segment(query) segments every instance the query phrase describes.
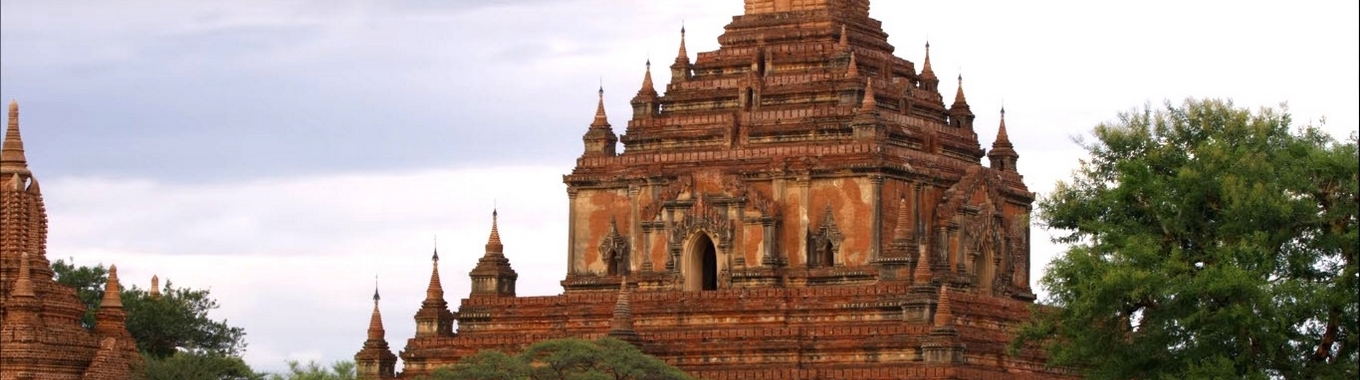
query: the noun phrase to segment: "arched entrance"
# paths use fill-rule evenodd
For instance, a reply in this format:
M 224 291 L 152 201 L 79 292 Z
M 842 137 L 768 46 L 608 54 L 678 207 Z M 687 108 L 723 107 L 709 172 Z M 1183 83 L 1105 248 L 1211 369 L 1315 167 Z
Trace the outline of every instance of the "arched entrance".
M 694 237 L 682 270 L 685 277 L 685 290 L 696 291 L 717 290 L 718 286 L 718 262 L 716 245 L 707 234 L 701 233 Z

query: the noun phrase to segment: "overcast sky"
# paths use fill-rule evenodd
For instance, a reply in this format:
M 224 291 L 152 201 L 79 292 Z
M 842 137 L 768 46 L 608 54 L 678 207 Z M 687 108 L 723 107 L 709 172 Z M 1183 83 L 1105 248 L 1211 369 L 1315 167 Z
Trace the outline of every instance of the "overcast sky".
M 738 0 L 264 1 L 221 2 L 6 0 L 0 6 L 0 99 L 19 99 L 29 164 L 42 181 L 51 221 L 48 255 L 86 265 L 117 263 L 125 284 L 146 284 L 153 273 L 184 287 L 208 288 L 223 307 L 213 314 L 247 330 L 247 361 L 258 369 L 280 370 L 285 360 L 351 360 L 365 338 L 374 274 L 379 275 L 388 340 L 398 351 L 414 333 L 413 316 L 423 298 L 434 235 L 438 234 L 446 296 L 454 304 L 468 293 L 467 273 L 483 251 L 493 206 L 499 206 L 506 253 L 521 276 L 520 295 L 558 294 L 565 269 L 566 195 L 561 180 L 583 148 L 580 138 L 593 118 L 596 88 L 603 84 L 611 121 L 620 133 L 649 57 L 665 68 L 675 57 L 681 23 L 687 26 L 690 52 L 714 50 L 723 26 L 743 9 Z M 871 6 L 901 56 L 919 64 L 928 37 L 936 72 L 947 79 L 961 73 L 983 146 L 990 146 L 1003 101 L 1021 172 L 1032 190 L 1043 194 L 1073 170 L 1083 154 L 1071 139 L 1131 108 L 1194 96 L 1230 98 L 1243 107 L 1277 106 L 1286 101 L 1299 124 L 1321 124 L 1340 139 L 1356 130 L 1360 99 L 1356 1 L 1245 2 L 1241 1 L 877 1 Z M 1061 248 L 1036 237 L 1032 279 Z M 669 70 L 656 71 L 657 83 L 668 82 Z M 941 91 L 951 95 L 955 84 L 946 80 Z

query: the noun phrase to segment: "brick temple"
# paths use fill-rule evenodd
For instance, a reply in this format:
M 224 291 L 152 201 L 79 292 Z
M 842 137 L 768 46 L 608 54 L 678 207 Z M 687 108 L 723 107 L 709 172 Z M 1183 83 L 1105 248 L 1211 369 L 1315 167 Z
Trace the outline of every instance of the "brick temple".
M 982 149 L 960 77 L 951 104 L 946 105 L 926 47 L 920 65 L 897 56 L 879 22 L 869 17 L 870 0 L 745 0 L 745 11 L 725 27 L 718 50 L 689 56 L 681 29 L 679 50 L 664 95 L 656 90 L 649 61 L 622 136 L 615 133 L 603 106 L 603 97 L 583 137 L 584 150 L 572 172 L 564 176 L 570 206 L 563 294 L 552 296 L 516 297 L 516 278 L 493 219 L 485 253 L 471 272 L 471 293 L 451 312 L 443 295 L 436 254 L 426 298 L 415 316 L 416 332 L 400 353 L 404 371 L 395 372 L 397 357 L 386 342 L 376 299 L 367 341 L 356 356 L 361 378 L 415 378 L 486 349 L 515 352 L 537 341 L 567 337 L 618 337 L 702 379 L 1012 379 L 1067 378 L 1067 372 L 1045 367 L 1042 354 L 1032 349 L 1013 356 L 1006 351 L 1013 329 L 1027 318 L 1035 297 L 1029 286 L 1029 214 L 1034 197 L 1017 171 L 1018 154 L 1008 139 L 1003 110 L 990 150 Z
M 0 155 L 0 286 L 0 380 L 124 380 L 132 377 L 135 364 L 141 361 L 135 342 L 125 326 L 116 266 L 110 266 L 105 294 L 96 313 L 96 325 L 87 330 L 80 322 L 87 308 L 77 297 L 75 289 L 56 283 L 46 253 L 48 221 L 39 182 L 28 167 L 19 128 L 18 102 L 10 101 L 7 127 Z

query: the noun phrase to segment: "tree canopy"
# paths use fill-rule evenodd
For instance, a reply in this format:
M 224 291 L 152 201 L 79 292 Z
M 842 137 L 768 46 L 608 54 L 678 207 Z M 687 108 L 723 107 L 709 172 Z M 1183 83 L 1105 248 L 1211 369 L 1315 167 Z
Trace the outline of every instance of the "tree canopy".
M 287 364 L 289 368 L 287 372 L 269 375 L 268 380 L 354 380 L 356 377 L 356 365 L 353 361 L 343 360 L 334 362 L 328 367 L 323 366 L 314 361 L 309 362 L 304 365 L 297 361 L 289 360 Z
M 473 356 L 465 358 L 452 367 L 438 370 L 429 376 L 429 380 L 520 380 L 524 379 L 541 380 L 685 380 L 691 378 L 679 370 L 654 357 L 647 355 L 628 343 L 613 338 L 605 338 L 594 342 L 578 339 L 561 339 L 539 342 L 530 346 L 521 354 L 513 356 L 497 351 L 483 351 Z
M 198 351 L 227 356 L 239 356 L 246 346 L 244 328 L 230 326 L 226 320 L 217 321 L 209 317 L 208 313 L 219 307 L 208 291 L 174 287 L 167 279 L 159 297 L 153 297 L 149 291 L 134 286 L 121 289 L 127 328 L 136 341 L 140 351 L 157 358 L 167 358 L 182 350 Z M 94 315 L 103 296 L 108 271 L 102 266 L 79 266 L 58 259 L 52 265 L 58 283 L 75 288 L 79 299 L 87 305 L 87 312 L 82 322 L 88 329 L 94 325 Z
M 144 359 L 143 366 L 137 373 L 136 380 L 264 380 L 263 375 L 256 373 L 239 357 L 207 352 L 192 352 L 186 351 L 163 357 L 159 357 L 143 354 Z
M 1051 293 L 1044 302 L 1054 307 L 1036 307 L 1035 320 L 1023 327 L 1014 348 L 1037 341 L 1047 350 L 1051 364 L 1076 367 L 1092 379 L 1267 378 L 1356 378 L 1358 333 L 1357 289 L 1357 146 L 1355 133 L 1342 143 L 1311 126 L 1294 128 L 1286 111 L 1268 108 L 1255 111 L 1235 107 L 1228 101 L 1191 99 L 1182 104 L 1136 110 L 1094 128 L 1094 142 L 1081 142 L 1090 157 L 1083 160 L 1070 182 L 1061 182 L 1038 202 L 1039 220 L 1057 233 L 1056 241 L 1069 247 L 1050 264 L 1040 284 Z

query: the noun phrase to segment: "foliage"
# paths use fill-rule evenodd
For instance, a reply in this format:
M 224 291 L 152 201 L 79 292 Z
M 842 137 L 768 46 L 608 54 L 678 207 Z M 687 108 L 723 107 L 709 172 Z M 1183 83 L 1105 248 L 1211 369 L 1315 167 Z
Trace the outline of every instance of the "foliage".
M 238 357 L 206 352 L 180 352 L 169 356 L 161 357 L 144 354 L 144 363 L 137 380 L 264 380 L 263 376 L 254 372 L 251 368 Z
M 334 362 L 328 369 L 313 361 L 304 366 L 297 361 L 288 361 L 289 371 L 283 374 L 274 374 L 269 376 L 269 380 L 354 380 L 356 377 L 356 364 L 352 361 L 341 361 Z
M 1071 183 L 1059 182 L 1053 193 L 1039 200 L 1040 221 L 1063 234 L 1054 239 L 1070 247 L 1052 262 L 1040 283 L 1050 291 L 1049 306 L 1036 308 L 1036 319 L 1023 327 L 1013 349 L 1038 340 L 1048 352 L 1051 364 L 1077 367 L 1092 379 L 1251 378 L 1357 378 L 1358 343 L 1357 278 L 1357 146 L 1355 134 L 1343 143 L 1310 126 L 1291 131 L 1289 114 L 1269 108 L 1253 112 L 1219 100 L 1188 100 L 1182 105 L 1124 113 L 1117 122 L 1095 127 L 1095 142 L 1083 144 L 1091 158 L 1082 161 Z
M 497 351 L 484 351 L 462 360 L 453 367 L 437 370 L 430 376 L 430 380 L 519 380 L 523 379 L 542 380 L 682 380 L 691 378 L 679 370 L 654 357 L 647 355 L 628 343 L 613 338 L 605 338 L 594 342 L 577 339 L 562 339 L 543 341 L 530 346 L 518 356 L 511 356 Z
M 229 356 L 241 355 L 246 345 L 244 328 L 230 326 L 226 320 L 217 321 L 210 318 L 207 313 L 219 307 L 208 291 L 174 287 L 170 281 L 166 281 L 159 298 L 152 297 L 149 292 L 135 287 L 123 288 L 121 294 L 124 310 L 127 316 L 126 325 L 141 351 L 155 357 L 162 358 L 170 357 L 180 350 L 200 351 Z M 78 299 L 86 304 L 88 311 L 83 322 L 88 327 L 93 326 L 93 315 L 102 299 L 108 271 L 101 265 L 92 267 L 76 266 L 57 259 L 52 265 L 58 283 L 76 288 Z

